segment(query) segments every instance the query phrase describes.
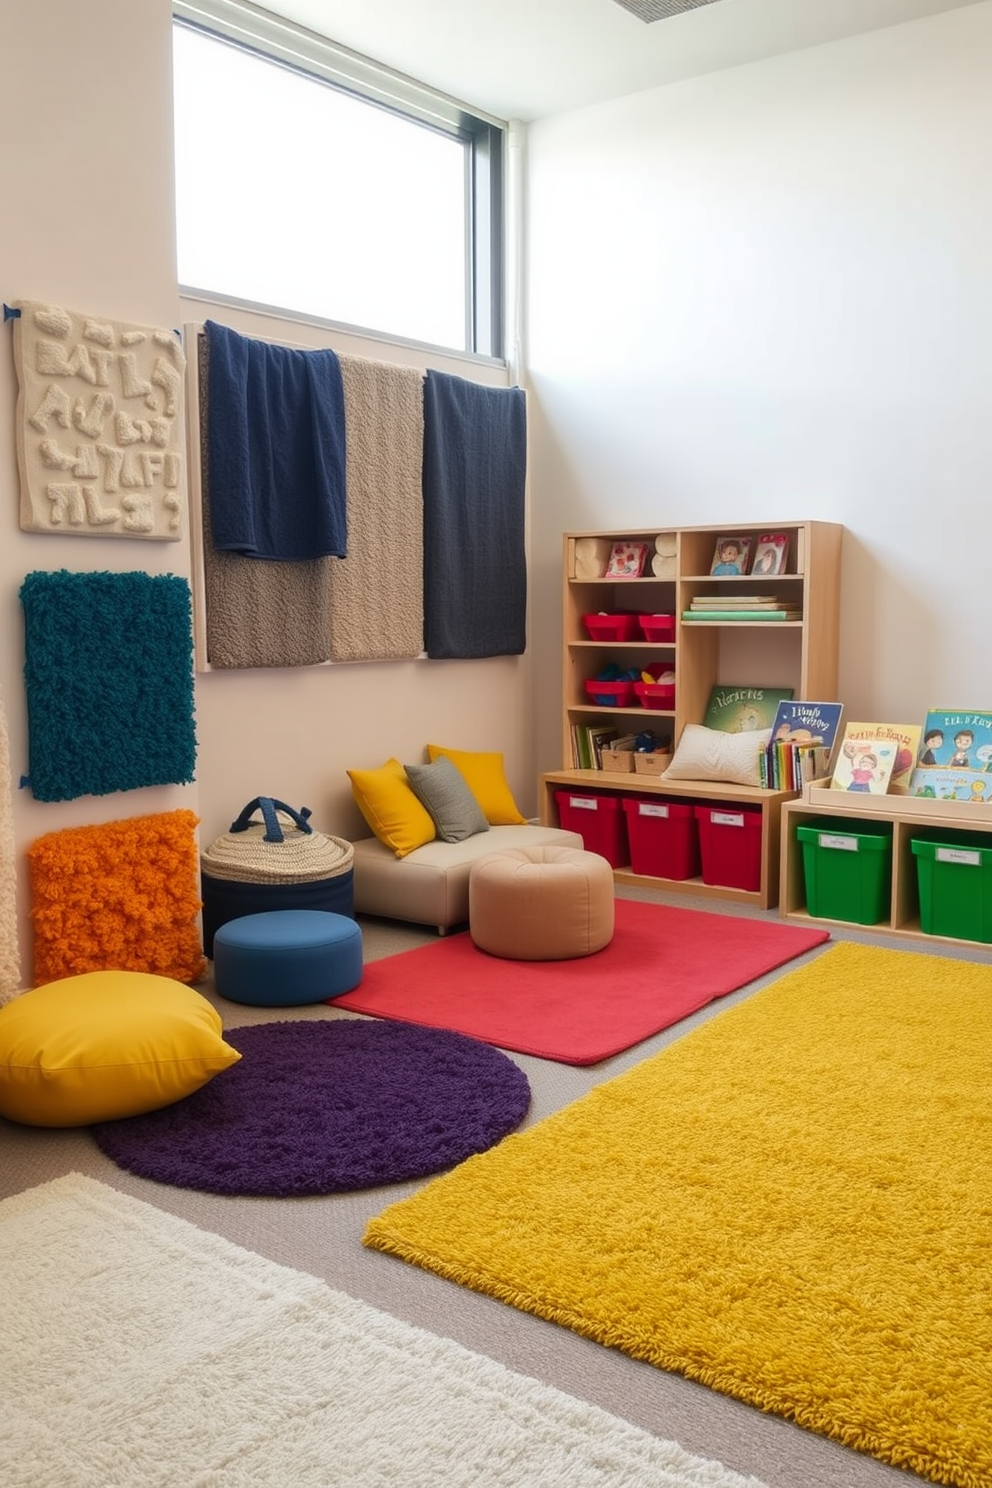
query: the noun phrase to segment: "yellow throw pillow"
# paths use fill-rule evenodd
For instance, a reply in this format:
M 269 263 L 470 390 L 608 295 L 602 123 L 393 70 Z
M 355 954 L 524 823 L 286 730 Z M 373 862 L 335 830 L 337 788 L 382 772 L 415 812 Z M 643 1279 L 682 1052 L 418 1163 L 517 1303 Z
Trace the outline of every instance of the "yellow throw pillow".
M 428 744 L 427 751 L 431 763 L 441 756 L 449 759 L 459 770 L 479 804 L 490 825 L 513 825 L 526 823 L 526 819 L 519 811 L 505 777 L 503 755 L 495 752 L 460 751 Z
M 355 800 L 364 818 L 377 838 L 401 857 L 436 838 L 434 820 L 412 790 L 403 765 L 393 757 L 377 770 L 347 770 Z
M 195 1091 L 242 1056 L 223 1040 L 221 1016 L 206 998 L 181 982 L 151 974 L 123 971 L 97 971 L 64 978 L 27 991 L 0 1009 L 0 1114 L 27 1125 L 65 1127 L 130 1116 L 166 1106 Z

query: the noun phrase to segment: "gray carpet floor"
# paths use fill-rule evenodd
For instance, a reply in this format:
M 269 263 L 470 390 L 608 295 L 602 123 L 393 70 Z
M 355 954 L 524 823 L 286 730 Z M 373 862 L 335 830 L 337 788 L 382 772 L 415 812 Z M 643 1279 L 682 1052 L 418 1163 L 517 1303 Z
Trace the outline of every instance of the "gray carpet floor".
M 360 1245 L 366 1222 L 388 1205 L 415 1191 L 420 1183 L 400 1184 L 351 1194 L 289 1200 L 228 1198 L 160 1185 L 129 1175 L 101 1153 L 86 1129 L 54 1130 L 23 1127 L 0 1119 L 0 1197 L 13 1194 L 73 1170 L 86 1174 L 276 1261 L 324 1278 L 330 1285 L 410 1323 L 455 1340 L 512 1368 L 595 1404 L 701 1456 L 712 1457 L 775 1488 L 902 1488 L 924 1481 L 678 1376 L 640 1363 L 561 1328 Z M 796 962 L 753 983 L 628 1051 L 585 1069 L 513 1054 L 530 1079 L 534 1099 L 525 1124 L 530 1125 L 583 1095 L 592 1086 L 616 1076 L 767 983 L 823 952 L 818 947 Z M 365 918 L 361 920 L 367 961 L 433 940 L 432 930 Z M 989 951 L 832 926 L 833 938 L 988 962 Z M 283 1019 L 345 1016 L 324 1005 L 289 1009 L 248 1008 L 219 999 L 208 980 L 201 987 L 220 1010 L 226 1027 Z M 714 912 L 756 914 L 725 902 L 629 887 L 622 895 Z

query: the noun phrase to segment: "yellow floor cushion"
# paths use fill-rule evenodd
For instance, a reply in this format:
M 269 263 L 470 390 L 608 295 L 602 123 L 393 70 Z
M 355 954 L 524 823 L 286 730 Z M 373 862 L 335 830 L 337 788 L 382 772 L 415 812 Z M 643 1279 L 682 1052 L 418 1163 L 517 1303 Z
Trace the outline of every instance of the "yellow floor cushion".
M 182 983 L 157 975 L 124 971 L 97 971 L 57 980 L 27 991 L 0 1009 L 0 1113 L 14 1121 L 37 1126 L 67 1127 L 128 1116 L 163 1107 L 189 1094 L 242 1057 L 223 1040 L 221 1016 L 206 998 Z

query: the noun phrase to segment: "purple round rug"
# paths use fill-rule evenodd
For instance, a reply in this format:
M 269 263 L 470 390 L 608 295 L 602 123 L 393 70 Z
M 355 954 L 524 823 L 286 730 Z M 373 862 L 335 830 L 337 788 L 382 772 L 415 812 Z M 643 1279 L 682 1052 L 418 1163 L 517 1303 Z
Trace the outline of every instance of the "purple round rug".
M 92 1126 L 98 1146 L 123 1169 L 158 1182 L 225 1195 L 283 1196 L 310 1195 L 356 1190 L 435 1174 L 487 1149 L 520 1124 L 530 1104 L 530 1087 L 525 1073 L 499 1049 L 457 1033 L 379 1020 L 334 1019 L 275 1022 L 225 1030 L 224 1037 L 243 1058 L 188 1097 L 157 1111 Z

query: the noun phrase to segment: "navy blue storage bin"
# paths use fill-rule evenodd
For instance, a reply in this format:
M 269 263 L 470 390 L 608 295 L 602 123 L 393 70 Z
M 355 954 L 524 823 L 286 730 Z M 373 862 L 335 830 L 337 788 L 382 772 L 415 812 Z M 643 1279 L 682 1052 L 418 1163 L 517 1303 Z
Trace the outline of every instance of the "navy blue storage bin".
M 257 884 L 216 879 L 201 870 L 202 913 L 204 954 L 212 960 L 214 935 L 221 925 L 240 916 L 277 910 L 322 910 L 354 918 L 353 868 L 334 877 L 310 883 L 276 884 Z
M 353 844 L 315 831 L 309 824 L 309 808 L 295 809 L 271 797 L 257 797 L 244 808 L 227 833 L 220 835 L 200 857 L 204 954 L 213 959 L 214 935 L 223 924 L 246 915 L 284 910 L 318 910 L 354 918 Z M 262 821 L 253 819 L 260 812 Z

